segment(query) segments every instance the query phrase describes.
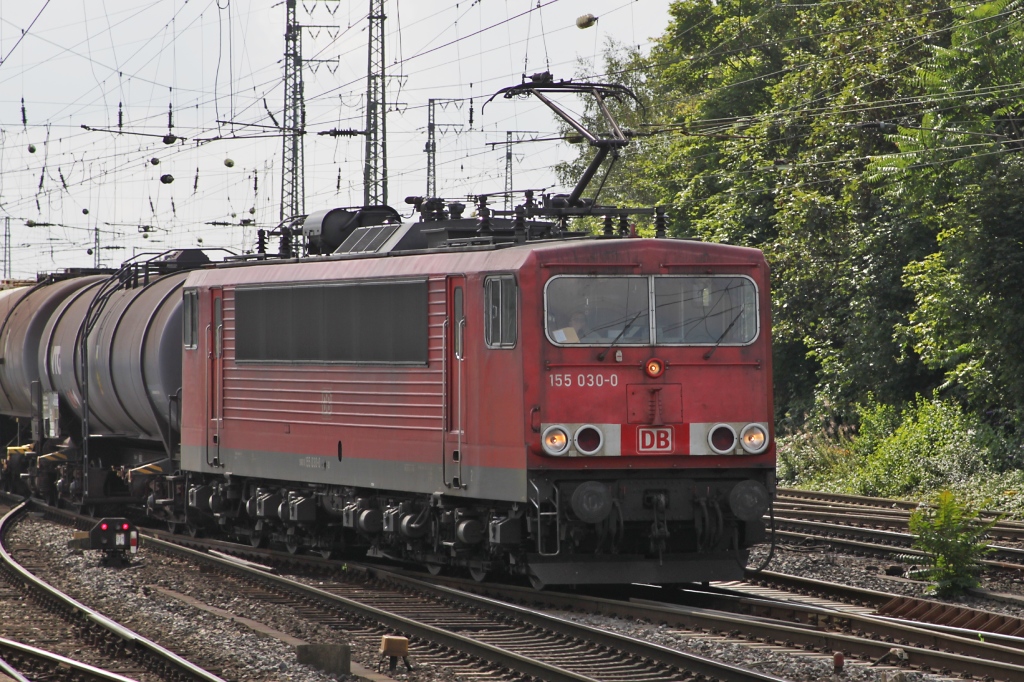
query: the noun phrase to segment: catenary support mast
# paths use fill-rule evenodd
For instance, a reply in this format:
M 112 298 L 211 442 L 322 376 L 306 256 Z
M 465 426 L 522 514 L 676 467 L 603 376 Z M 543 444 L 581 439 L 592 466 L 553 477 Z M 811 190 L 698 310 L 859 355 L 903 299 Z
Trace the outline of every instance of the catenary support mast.
M 296 16 L 296 0 L 286 0 L 287 16 L 285 42 L 284 84 L 285 88 L 284 109 L 280 219 L 282 223 L 305 214 L 304 195 L 303 143 L 305 111 L 303 97 L 301 42 L 302 27 L 298 24 Z
M 368 63 L 367 80 L 367 103 L 365 133 L 364 186 L 364 205 L 383 205 L 387 203 L 387 182 L 386 101 L 384 27 L 384 0 L 370 0 L 369 13 Z

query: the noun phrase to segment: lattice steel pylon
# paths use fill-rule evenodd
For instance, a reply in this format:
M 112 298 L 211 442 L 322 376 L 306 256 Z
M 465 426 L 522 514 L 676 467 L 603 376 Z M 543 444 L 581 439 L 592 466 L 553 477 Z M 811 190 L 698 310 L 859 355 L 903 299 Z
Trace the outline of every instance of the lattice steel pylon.
M 382 205 L 387 203 L 387 182 L 386 99 L 384 25 L 385 18 L 384 11 L 385 0 L 370 0 L 369 8 L 368 60 L 367 83 L 367 103 L 365 133 L 364 188 L 364 205 Z
M 13 278 L 11 263 L 11 248 L 10 225 L 10 217 L 5 217 L 5 223 L 3 247 L 4 248 L 3 261 L 3 279 Z
M 427 156 L 427 181 L 426 198 L 432 198 L 436 197 L 436 154 L 435 125 L 435 99 L 432 98 L 428 100 L 428 139 L 425 149 Z
M 287 16 L 285 39 L 285 56 L 284 77 L 285 95 L 284 99 L 283 128 L 282 173 L 280 219 L 282 223 L 305 214 L 304 196 L 303 138 L 305 123 L 305 111 L 303 93 L 301 42 L 302 27 L 297 23 L 296 12 L 297 0 L 286 0 Z
M 512 151 L 513 131 L 506 131 L 505 165 L 505 190 L 504 207 L 506 211 L 511 210 L 513 201 L 512 161 L 513 157 Z
M 429 98 L 428 103 L 428 139 L 424 149 L 427 154 L 427 198 L 437 198 L 436 179 L 436 130 L 441 129 L 462 129 L 462 124 L 436 124 L 435 110 L 438 103 L 445 105 L 449 103 L 459 103 L 464 101 L 460 98 Z M 472 107 L 470 113 L 470 127 L 472 127 Z

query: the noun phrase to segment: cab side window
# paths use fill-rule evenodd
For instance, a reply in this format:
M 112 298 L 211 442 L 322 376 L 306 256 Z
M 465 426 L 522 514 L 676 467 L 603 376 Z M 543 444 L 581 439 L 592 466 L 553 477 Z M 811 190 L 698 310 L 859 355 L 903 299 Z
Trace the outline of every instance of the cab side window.
M 488 348 L 514 348 L 517 340 L 517 285 L 513 275 L 499 275 L 485 278 L 485 342 Z
M 183 295 L 183 342 L 185 349 L 193 349 L 197 348 L 198 331 L 198 292 L 194 290 L 190 291 L 185 291 Z

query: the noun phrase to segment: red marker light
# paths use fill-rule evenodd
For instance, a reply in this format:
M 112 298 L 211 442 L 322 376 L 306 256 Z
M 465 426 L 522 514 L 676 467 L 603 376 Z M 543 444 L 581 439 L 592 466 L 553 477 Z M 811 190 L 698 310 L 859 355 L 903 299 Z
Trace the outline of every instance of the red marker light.
M 130 524 L 126 522 L 122 524 L 121 529 L 125 531 L 129 530 L 130 526 Z
M 659 359 L 655 358 L 651 358 L 645 363 L 644 370 L 647 375 L 652 378 L 656 378 L 662 375 L 665 369 L 665 363 Z
M 101 531 L 107 531 L 108 529 L 109 528 L 107 523 L 101 523 L 100 527 Z

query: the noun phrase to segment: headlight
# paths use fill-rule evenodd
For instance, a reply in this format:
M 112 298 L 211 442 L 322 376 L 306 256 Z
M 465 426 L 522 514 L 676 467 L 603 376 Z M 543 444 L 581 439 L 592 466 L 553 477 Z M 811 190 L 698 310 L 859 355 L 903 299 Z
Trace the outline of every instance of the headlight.
M 708 443 L 711 449 L 718 455 L 733 454 L 736 442 L 736 435 L 734 430 L 729 424 L 717 424 L 708 432 Z
M 742 430 L 740 438 L 743 449 L 749 453 L 754 454 L 758 454 L 764 451 L 768 444 L 768 435 L 766 429 L 759 424 L 749 424 Z
M 577 430 L 574 439 L 576 448 L 580 453 L 588 455 L 596 454 L 601 448 L 603 444 L 603 436 L 600 430 L 596 427 L 592 425 L 584 425 Z
M 542 438 L 542 445 L 545 452 L 551 455 L 562 455 L 568 450 L 569 444 L 569 435 L 565 428 L 557 425 L 553 425 L 548 427 L 544 432 Z

